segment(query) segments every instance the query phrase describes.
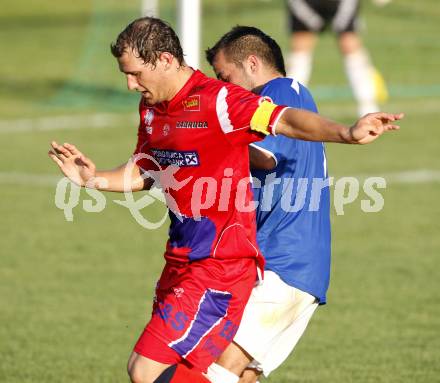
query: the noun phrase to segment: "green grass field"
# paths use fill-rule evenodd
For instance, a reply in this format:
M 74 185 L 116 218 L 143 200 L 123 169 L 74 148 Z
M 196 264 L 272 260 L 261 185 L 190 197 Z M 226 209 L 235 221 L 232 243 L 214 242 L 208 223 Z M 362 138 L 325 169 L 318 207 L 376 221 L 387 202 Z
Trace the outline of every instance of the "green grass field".
M 112 167 L 128 159 L 136 139 L 135 119 L 137 96 L 129 94 L 108 47 L 119 31 L 138 14 L 138 1 L 92 0 L 30 2 L 3 0 L 0 21 L 1 62 L 0 69 L 0 216 L 0 383 L 92 382 L 126 382 L 125 362 L 149 315 L 153 288 L 162 266 L 167 227 L 152 232 L 141 228 L 127 210 L 111 201 L 121 196 L 107 193 L 107 208 L 98 214 L 84 212 L 80 205 L 73 210 L 74 222 L 67 222 L 54 202 L 56 169 L 46 155 L 50 139 L 74 142 L 102 168 Z M 420 182 L 391 179 L 384 193 L 385 207 L 380 213 L 362 213 L 359 200 L 345 209 L 345 216 L 333 215 L 333 261 L 329 304 L 319 309 L 294 354 L 266 382 L 375 382 L 440 383 L 440 303 L 439 286 L 440 146 L 440 45 L 439 34 L 440 6 L 438 0 L 395 0 L 387 8 L 376 8 L 366 1 L 363 15 L 367 25 L 363 38 L 389 85 L 391 98 L 385 109 L 408 113 L 400 132 L 388 135 L 370 147 L 328 146 L 329 167 L 334 176 L 369 175 L 430 171 Z M 203 46 L 208 46 L 234 24 L 253 24 L 269 32 L 287 50 L 287 38 L 281 1 L 204 1 Z M 322 114 L 350 123 L 355 119 L 356 106 L 351 97 L 332 35 L 325 35 L 319 44 L 311 86 Z M 173 0 L 160 1 L 162 16 L 174 23 Z M 163 207 L 156 205 L 144 215 L 157 216 Z M 68 115 L 67 120 L 41 119 Z M 81 201 L 88 198 L 83 192 Z

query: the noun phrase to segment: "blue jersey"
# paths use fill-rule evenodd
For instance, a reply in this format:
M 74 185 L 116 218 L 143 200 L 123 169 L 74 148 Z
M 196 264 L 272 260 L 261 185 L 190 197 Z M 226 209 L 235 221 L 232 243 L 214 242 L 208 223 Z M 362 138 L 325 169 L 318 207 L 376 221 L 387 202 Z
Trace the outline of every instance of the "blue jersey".
M 324 145 L 320 142 L 310 142 L 279 136 L 268 136 L 262 141 L 251 145 L 261 150 L 270 152 L 276 160 L 276 168 L 270 171 L 252 170 L 253 177 L 257 178 L 254 183 L 254 195 L 257 202 L 257 241 L 266 260 L 266 269 L 276 272 L 283 281 L 316 297 L 320 304 L 324 304 L 329 283 L 331 246 L 330 217 L 330 202 Z M 266 83 L 260 94 L 271 98 L 274 103 L 317 112 L 317 108 L 309 91 L 294 80 L 287 78 L 278 78 Z

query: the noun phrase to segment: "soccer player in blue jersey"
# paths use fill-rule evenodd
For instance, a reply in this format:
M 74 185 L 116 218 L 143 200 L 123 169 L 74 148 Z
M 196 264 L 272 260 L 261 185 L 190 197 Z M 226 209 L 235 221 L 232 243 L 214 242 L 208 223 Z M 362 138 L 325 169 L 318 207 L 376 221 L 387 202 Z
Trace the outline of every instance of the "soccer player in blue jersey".
M 263 283 L 254 288 L 234 341 L 209 371 L 208 377 L 214 382 L 220 381 L 224 383 L 241 382 L 256 382 L 261 372 L 266 376 L 283 362 L 293 350 L 317 307 L 326 303 L 326 293 L 329 284 L 331 240 L 329 211 L 330 203 L 324 143 L 268 136 L 262 141 L 251 145 L 250 150 L 252 174 L 257 180 L 254 184 L 255 199 L 258 203 L 257 214 L 258 243 L 266 259 L 265 276 Z M 317 112 L 313 98 L 307 89 L 292 78 L 286 78 L 283 56 L 277 43 L 257 28 L 237 26 L 221 38 L 214 47 L 206 51 L 206 55 L 218 78 L 238 85 L 270 98 L 275 103 Z

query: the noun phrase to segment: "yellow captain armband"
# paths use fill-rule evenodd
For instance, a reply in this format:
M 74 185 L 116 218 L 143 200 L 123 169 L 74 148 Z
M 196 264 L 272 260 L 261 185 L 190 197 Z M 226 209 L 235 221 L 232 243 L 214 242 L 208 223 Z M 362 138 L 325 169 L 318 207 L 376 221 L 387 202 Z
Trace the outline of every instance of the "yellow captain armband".
M 268 135 L 271 133 L 269 129 L 269 125 L 271 116 L 276 107 L 278 106 L 268 101 L 263 100 L 255 112 L 251 120 L 250 126 L 252 130 Z

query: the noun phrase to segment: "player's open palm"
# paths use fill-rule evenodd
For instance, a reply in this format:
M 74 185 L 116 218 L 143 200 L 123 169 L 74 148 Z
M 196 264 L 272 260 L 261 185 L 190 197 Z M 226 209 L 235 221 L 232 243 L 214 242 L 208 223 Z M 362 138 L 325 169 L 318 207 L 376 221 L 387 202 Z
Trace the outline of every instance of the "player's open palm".
M 51 142 L 52 150 L 48 151 L 49 156 L 59 167 L 65 176 L 75 183 L 81 186 L 85 186 L 88 180 L 95 177 L 96 167 L 92 161 L 86 157 L 73 145 L 67 143 L 60 145 L 53 141 Z
M 368 114 L 359 119 L 356 124 L 352 126 L 350 130 L 353 142 L 360 144 L 367 144 L 373 141 L 386 131 L 397 130 L 400 128 L 393 123 L 403 118 L 404 114 L 393 114 L 380 112 Z

